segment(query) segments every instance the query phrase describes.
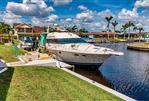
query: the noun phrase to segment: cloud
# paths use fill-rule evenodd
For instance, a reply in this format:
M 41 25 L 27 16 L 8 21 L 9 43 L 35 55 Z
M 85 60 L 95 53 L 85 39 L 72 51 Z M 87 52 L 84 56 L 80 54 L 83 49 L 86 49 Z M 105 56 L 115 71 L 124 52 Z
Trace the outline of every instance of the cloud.
M 47 26 L 52 25 L 57 21 L 58 17 L 58 16 L 53 14 L 51 15 L 47 16 L 49 17 L 41 18 L 33 17 L 32 20 L 32 24 L 38 26 Z
M 37 4 L 42 8 L 47 8 L 47 5 L 44 0 L 23 0 L 23 4 Z
M 14 14 L 10 12 L 9 12 L 5 13 L 5 15 L 3 17 L 3 22 L 7 23 L 7 24 L 20 23 L 22 22 L 22 18 L 21 20 L 22 17 Z
M 96 15 L 103 17 L 103 18 L 111 16 L 115 17 L 113 16 L 115 16 L 111 11 L 110 9 L 106 9 L 106 10 L 100 12 Z
M 63 5 L 68 4 L 72 2 L 72 0 L 52 0 L 54 3 L 54 5 Z
M 88 8 L 87 7 L 83 5 L 79 5 L 78 8 L 81 10 L 87 10 Z
M 91 22 L 93 19 L 93 15 L 94 17 L 95 12 L 91 10 L 88 10 L 84 11 L 76 15 L 76 19 L 77 19 L 84 22 Z
M 132 20 L 132 21 L 139 17 L 139 15 L 137 11 L 138 10 L 134 8 L 131 12 L 131 10 L 128 10 L 124 8 L 119 12 L 118 17 L 119 19 L 126 20 Z
M 15 14 L 15 15 L 28 16 L 33 16 L 41 18 L 42 17 L 47 17 L 49 14 L 49 12 L 53 12 L 54 10 L 54 8 L 52 7 L 47 7 L 47 5 L 45 4 L 43 0 L 32 0 L 34 1 L 30 0 L 32 1 L 26 0 L 24 0 L 23 3 L 20 3 L 8 2 L 6 9 L 8 12 L 11 12 Z M 39 2 L 34 2 L 37 1 Z
M 149 0 L 140 0 L 135 2 L 135 7 L 145 7 L 149 8 Z
M 72 18 L 68 18 L 64 20 L 67 22 L 72 22 L 73 19 Z
M 55 22 L 58 18 L 58 16 L 53 14 L 51 15 L 50 15 L 46 18 L 48 19 L 44 21 L 48 22 Z

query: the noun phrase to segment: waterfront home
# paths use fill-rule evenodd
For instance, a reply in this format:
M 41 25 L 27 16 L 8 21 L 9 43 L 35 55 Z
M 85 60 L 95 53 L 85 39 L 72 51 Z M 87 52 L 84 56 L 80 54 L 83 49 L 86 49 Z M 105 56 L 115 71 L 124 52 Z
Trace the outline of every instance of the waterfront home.
M 91 32 L 87 33 L 88 36 L 92 38 L 103 37 L 101 38 L 106 38 L 110 37 L 113 38 L 118 35 L 117 33 L 113 32 Z
M 35 26 L 30 25 L 32 24 L 28 24 L 22 23 L 24 24 L 19 23 L 18 24 L 14 24 L 13 27 L 16 35 L 17 34 L 21 35 L 20 34 L 22 35 L 24 34 L 31 35 L 38 35 L 43 32 L 46 32 L 46 28 L 45 27 Z
M 29 34 L 33 33 L 33 30 L 32 25 L 28 24 L 25 24 L 17 23 L 13 25 L 13 27 L 16 35 L 17 34 Z
M 35 26 L 30 25 L 32 24 L 28 24 L 22 23 L 24 24 L 14 24 L 13 28 L 14 28 L 15 35 L 18 35 L 19 39 L 19 40 L 22 44 L 22 47 L 32 47 L 36 41 L 36 43 L 37 43 L 39 39 L 40 35 L 42 32 L 46 32 L 46 28 L 45 27 Z

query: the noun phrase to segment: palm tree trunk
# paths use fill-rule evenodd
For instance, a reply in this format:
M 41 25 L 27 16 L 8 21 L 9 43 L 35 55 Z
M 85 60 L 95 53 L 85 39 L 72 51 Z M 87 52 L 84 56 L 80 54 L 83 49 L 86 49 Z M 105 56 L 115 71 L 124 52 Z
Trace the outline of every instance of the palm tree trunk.
M 108 28 L 108 40 L 109 38 L 109 32 L 110 28 L 109 27 L 109 22 L 107 26 Z
M 114 33 L 115 31 L 114 36 L 114 40 L 115 38 L 115 32 L 116 34 L 115 25 L 114 28 Z
M 129 39 L 130 35 L 130 26 L 129 29 L 127 39 Z

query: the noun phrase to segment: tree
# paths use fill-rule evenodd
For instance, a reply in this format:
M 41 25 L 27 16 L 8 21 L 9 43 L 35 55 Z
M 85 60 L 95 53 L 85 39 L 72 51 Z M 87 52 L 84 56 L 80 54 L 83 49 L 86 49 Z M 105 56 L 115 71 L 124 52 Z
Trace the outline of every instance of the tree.
M 125 35 L 127 31 L 128 25 L 126 22 L 123 26 L 122 24 L 122 31 L 124 35 L 124 41 L 126 36 Z
M 81 28 L 81 30 L 80 28 L 78 32 L 83 33 L 88 33 L 88 30 L 84 28 Z
M 135 26 L 134 25 L 133 29 L 136 33 L 136 29 L 137 30 L 139 29 Z
M 130 21 L 127 23 L 129 29 L 128 38 L 129 40 L 130 36 L 130 33 L 131 27 L 135 26 L 134 25 L 134 23 Z
M 10 36 L 8 38 L 11 43 L 12 43 L 13 39 L 13 34 L 12 36 L 13 33 L 13 29 L 10 25 L 3 23 L 5 22 L 0 22 L 0 34 L 8 34 Z M 10 33 L 11 31 L 12 33 Z
M 48 32 L 55 32 L 56 30 L 54 28 L 50 27 L 48 27 Z
M 144 28 L 142 27 L 138 27 L 139 35 L 139 42 L 140 42 L 142 31 L 144 31 Z
M 110 32 L 110 26 L 111 20 L 114 18 L 111 16 L 107 17 L 105 17 L 105 18 L 107 22 L 107 31 Z M 109 33 L 108 35 L 108 40 L 109 38 Z
M 2 22 L 0 22 L 0 34 L 9 34 L 9 32 L 13 30 L 10 25 L 6 24 Z
M 77 32 L 78 30 L 77 26 L 75 25 L 72 27 L 70 27 L 66 28 L 67 31 L 72 32 Z
M 116 26 L 119 24 L 117 23 L 119 22 L 115 21 L 111 23 L 114 29 L 114 31 L 116 34 Z M 114 40 L 115 38 L 115 34 L 114 35 Z

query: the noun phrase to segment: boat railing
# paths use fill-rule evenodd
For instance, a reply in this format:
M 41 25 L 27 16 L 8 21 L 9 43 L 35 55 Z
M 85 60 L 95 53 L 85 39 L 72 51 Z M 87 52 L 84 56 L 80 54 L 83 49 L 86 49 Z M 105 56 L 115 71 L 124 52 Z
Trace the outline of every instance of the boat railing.
M 83 51 L 87 51 L 92 45 L 91 44 Z

